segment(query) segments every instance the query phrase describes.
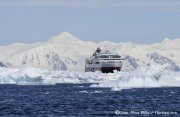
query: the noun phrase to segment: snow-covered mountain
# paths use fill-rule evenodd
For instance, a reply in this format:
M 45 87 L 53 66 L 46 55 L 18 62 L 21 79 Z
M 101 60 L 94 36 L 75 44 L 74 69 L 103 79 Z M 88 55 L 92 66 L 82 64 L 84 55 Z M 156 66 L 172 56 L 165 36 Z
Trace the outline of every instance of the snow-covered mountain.
M 7 67 L 5 64 L 0 61 L 0 67 Z
M 123 58 L 125 58 L 124 64 L 123 66 L 123 70 L 133 70 L 141 66 L 149 66 L 153 64 L 160 64 L 162 65 L 167 63 L 170 65 L 169 69 L 176 71 L 180 71 L 180 53 L 179 55 L 180 47 L 180 39 L 173 40 L 165 39 L 160 43 L 153 44 L 149 45 L 142 44 L 126 43 L 118 43 L 110 42 L 106 41 L 98 43 L 86 41 L 83 41 L 76 37 L 66 32 L 61 33 L 61 34 L 51 38 L 48 42 L 42 42 L 31 44 L 23 44 L 17 43 L 6 46 L 0 46 L 0 61 L 9 65 L 9 67 L 16 67 L 31 66 L 43 68 L 46 68 L 50 70 L 59 70 L 80 71 L 84 71 L 85 58 L 91 55 L 95 49 L 99 46 L 114 52 L 121 54 Z

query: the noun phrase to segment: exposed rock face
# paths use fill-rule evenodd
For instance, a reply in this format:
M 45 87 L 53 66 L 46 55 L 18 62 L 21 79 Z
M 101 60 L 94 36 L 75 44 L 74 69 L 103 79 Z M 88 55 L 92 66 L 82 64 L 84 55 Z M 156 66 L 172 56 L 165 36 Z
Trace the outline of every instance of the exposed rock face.
M 63 62 L 58 54 L 54 52 L 49 52 L 51 53 L 47 54 L 47 59 L 46 59 L 50 68 L 53 70 L 67 70 L 67 68 L 64 62 Z
M 128 61 L 129 65 L 130 65 L 135 69 L 139 66 L 136 61 L 136 59 L 128 55 L 123 58 L 127 61 Z
M 180 68 L 175 64 L 176 63 L 166 57 L 162 56 L 155 52 L 156 53 L 153 53 L 147 56 L 154 61 L 154 62 L 162 65 L 167 64 L 170 66 L 168 68 L 171 70 L 176 71 L 180 71 Z
M 0 61 L 0 67 L 8 67 L 5 65 L 3 65 L 5 64 Z

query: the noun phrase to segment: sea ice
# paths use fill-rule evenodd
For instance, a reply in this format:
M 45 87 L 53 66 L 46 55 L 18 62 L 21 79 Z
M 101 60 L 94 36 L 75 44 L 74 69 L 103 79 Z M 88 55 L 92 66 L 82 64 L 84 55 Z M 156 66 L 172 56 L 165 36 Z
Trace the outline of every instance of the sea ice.
M 152 65 L 146 68 L 141 67 L 133 71 L 129 72 L 124 72 L 124 71 L 112 73 L 105 74 L 100 72 L 85 72 L 87 73 L 81 72 L 57 71 L 51 71 L 44 69 L 37 68 L 31 67 L 19 68 L 21 69 L 6 68 L 0 67 L 0 84 L 11 84 L 30 85 L 49 84 L 64 83 L 95 83 L 97 84 L 92 84 L 91 87 L 109 87 L 113 89 L 111 90 L 118 90 L 132 88 L 156 87 L 175 87 L 180 86 L 180 72 L 175 72 L 165 69 L 169 66 L 167 65 L 158 66 L 156 65 Z

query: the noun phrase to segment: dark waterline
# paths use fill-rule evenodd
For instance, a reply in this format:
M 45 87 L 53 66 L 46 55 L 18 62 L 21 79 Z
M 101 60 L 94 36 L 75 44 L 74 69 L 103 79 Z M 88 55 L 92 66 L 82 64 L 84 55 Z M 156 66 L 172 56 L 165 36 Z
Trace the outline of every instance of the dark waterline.
M 90 116 L 176 116 L 180 116 L 180 88 L 151 88 L 131 89 L 127 89 L 120 91 L 112 91 L 108 88 L 96 88 L 88 87 L 92 84 L 59 84 L 55 85 L 33 85 L 29 86 L 11 85 L 0 85 L 0 116 L 38 116 L 42 117 L 47 116 L 47 117 L 62 116 L 80 116 L 85 117 Z M 161 112 L 173 112 L 169 115 L 155 113 L 156 111 Z M 144 112 L 152 112 L 150 115 Z M 142 112 L 143 110 L 143 114 L 138 112 Z

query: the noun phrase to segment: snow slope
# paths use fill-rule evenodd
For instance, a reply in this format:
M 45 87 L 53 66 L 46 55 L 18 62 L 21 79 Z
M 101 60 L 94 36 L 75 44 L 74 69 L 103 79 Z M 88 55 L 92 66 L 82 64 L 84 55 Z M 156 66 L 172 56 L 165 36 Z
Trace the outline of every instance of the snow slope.
M 118 43 L 110 42 L 106 41 L 98 43 L 93 42 L 83 41 L 78 38 L 67 32 L 62 33 L 53 37 L 46 42 L 42 42 L 31 44 L 23 44 L 17 43 L 6 46 L 0 46 L 0 59 L 3 63 L 7 63 L 10 65 L 9 67 L 19 68 L 27 66 L 31 66 L 39 68 L 46 68 L 44 69 L 59 71 L 57 70 L 80 71 L 84 71 L 84 62 L 86 57 L 90 56 L 97 47 L 101 45 L 104 49 L 108 49 L 111 51 L 116 52 L 122 55 L 125 59 L 123 67 L 123 71 L 126 71 L 138 69 L 140 67 L 144 67 L 154 65 L 154 64 L 159 65 L 163 65 L 167 63 L 171 66 L 168 68 L 174 71 L 179 71 L 180 63 L 180 53 L 179 55 L 180 47 L 180 39 L 172 40 L 167 39 L 167 38 L 160 43 L 152 44 L 151 45 L 128 43 Z

